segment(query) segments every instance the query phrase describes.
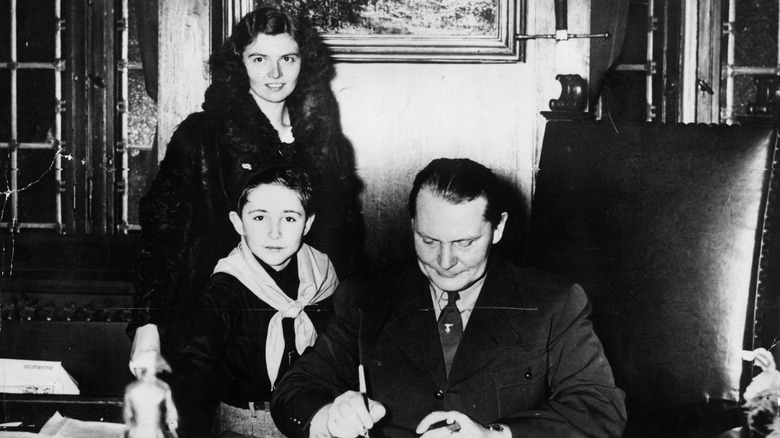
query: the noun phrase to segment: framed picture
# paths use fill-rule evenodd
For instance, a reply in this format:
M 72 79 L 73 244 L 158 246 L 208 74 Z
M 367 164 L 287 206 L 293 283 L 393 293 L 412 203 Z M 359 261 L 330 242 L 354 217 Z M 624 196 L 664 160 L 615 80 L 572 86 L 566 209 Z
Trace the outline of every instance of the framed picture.
M 515 34 L 524 33 L 525 13 L 525 0 L 275 0 L 271 2 L 254 0 L 222 0 L 222 38 L 227 38 L 234 23 L 247 13 L 260 5 L 274 5 L 291 15 L 304 18 L 307 22 L 315 26 L 330 49 L 334 60 L 342 62 L 416 62 L 477 63 L 514 62 L 523 61 L 523 43 L 516 41 Z

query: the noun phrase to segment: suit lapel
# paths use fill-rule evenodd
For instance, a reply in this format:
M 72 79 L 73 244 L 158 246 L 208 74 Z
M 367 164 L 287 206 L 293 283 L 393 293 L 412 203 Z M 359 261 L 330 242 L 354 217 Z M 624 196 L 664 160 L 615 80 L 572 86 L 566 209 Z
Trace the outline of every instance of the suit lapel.
M 400 349 L 421 369 L 430 374 L 432 379 L 439 385 L 443 387 L 445 375 L 443 356 L 437 330 L 435 313 L 432 308 L 432 304 L 427 280 L 417 268 L 408 273 L 406 281 L 399 282 L 401 289 L 395 294 L 391 304 L 394 309 L 393 315 L 384 330 Z
M 520 286 L 516 282 L 509 268 L 503 260 L 491 260 L 486 279 L 471 315 L 452 365 L 449 385 L 454 385 L 476 374 L 490 362 L 494 355 L 505 347 L 521 342 L 522 334 L 521 330 L 522 316 L 525 312 L 518 290 Z

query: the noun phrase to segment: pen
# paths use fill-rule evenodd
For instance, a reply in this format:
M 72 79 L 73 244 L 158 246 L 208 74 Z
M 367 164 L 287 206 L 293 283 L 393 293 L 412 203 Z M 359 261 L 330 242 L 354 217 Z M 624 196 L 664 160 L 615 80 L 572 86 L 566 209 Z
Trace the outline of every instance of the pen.
M 359 364 L 358 368 L 359 378 L 359 390 L 362 395 L 367 411 L 370 412 L 367 394 L 366 380 L 365 377 L 364 368 L 362 364 Z M 365 429 L 362 437 L 369 438 L 369 433 L 367 429 Z

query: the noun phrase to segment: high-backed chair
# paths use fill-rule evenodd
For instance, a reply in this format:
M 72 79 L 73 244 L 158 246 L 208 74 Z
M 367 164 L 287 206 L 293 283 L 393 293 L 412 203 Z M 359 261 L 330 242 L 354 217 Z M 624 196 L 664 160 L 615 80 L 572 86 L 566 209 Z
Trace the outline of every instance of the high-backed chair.
M 532 205 L 528 263 L 562 274 L 583 285 L 593 304 L 592 320 L 612 366 L 618 386 L 626 390 L 629 421 L 625 437 L 714 436 L 738 428 L 743 422 L 739 398 L 755 370 L 741 361 L 740 351 L 760 346 L 769 347 L 776 334 L 780 243 L 770 228 L 780 225 L 775 207 L 778 186 L 777 133 L 774 129 L 718 126 L 638 124 L 614 125 L 608 122 L 549 122 L 546 127 Z

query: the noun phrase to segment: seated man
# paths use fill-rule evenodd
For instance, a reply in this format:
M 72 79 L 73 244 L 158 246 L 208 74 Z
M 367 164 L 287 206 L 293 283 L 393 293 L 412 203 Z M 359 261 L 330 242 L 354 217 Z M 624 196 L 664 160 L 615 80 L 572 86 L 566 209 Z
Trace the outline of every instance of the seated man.
M 336 315 L 312 350 L 294 365 L 280 383 L 272 399 L 272 415 L 279 429 L 288 437 L 354 437 L 370 431 L 371 436 L 436 438 L 455 433 L 465 437 L 536 437 L 621 436 L 626 420 L 623 392 L 614 385 L 612 372 L 588 318 L 590 306 L 582 287 L 545 272 L 514 266 L 491 249 L 502 237 L 507 218 L 507 198 L 496 175 L 480 164 L 466 159 L 436 159 L 417 175 L 408 200 L 417 260 L 364 278 L 345 281 L 334 296 Z M 358 392 L 360 364 L 364 371 L 368 397 Z

